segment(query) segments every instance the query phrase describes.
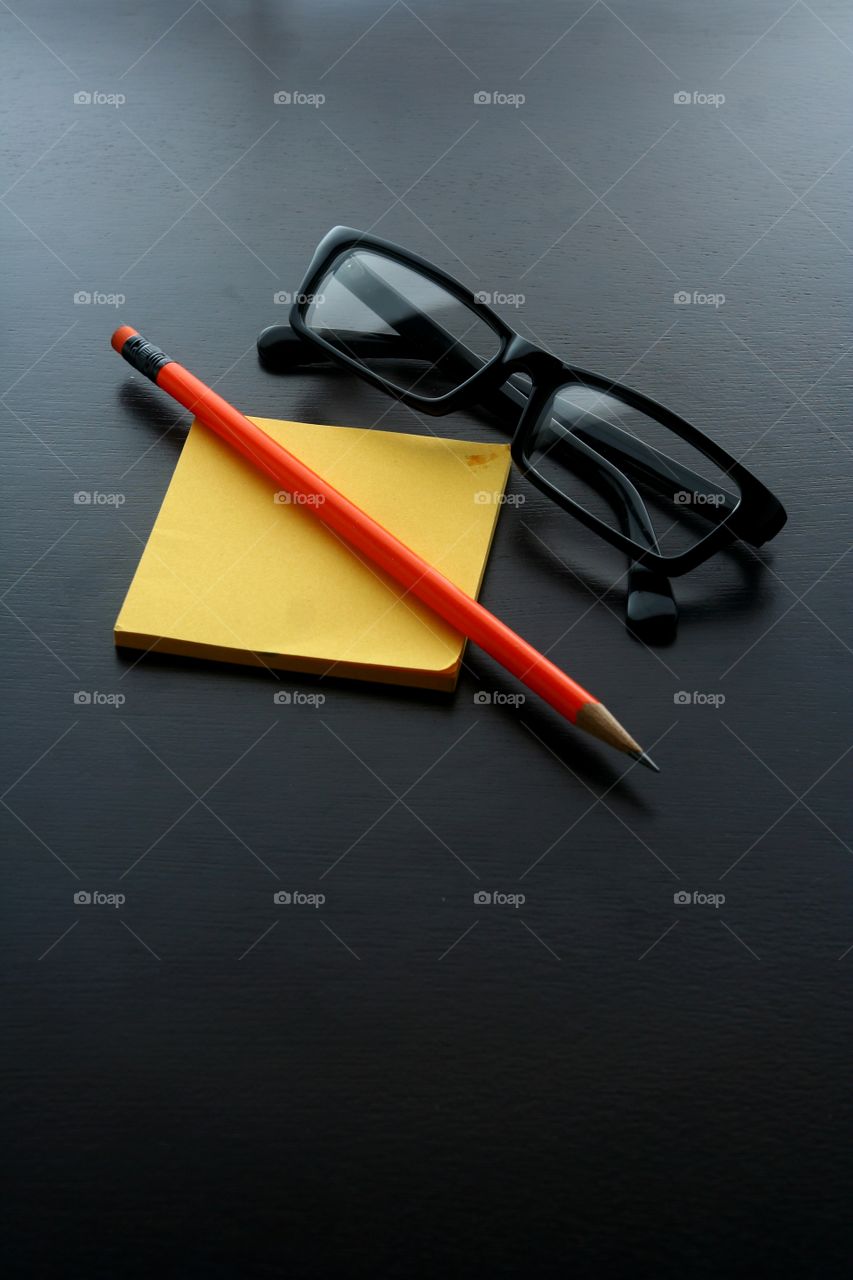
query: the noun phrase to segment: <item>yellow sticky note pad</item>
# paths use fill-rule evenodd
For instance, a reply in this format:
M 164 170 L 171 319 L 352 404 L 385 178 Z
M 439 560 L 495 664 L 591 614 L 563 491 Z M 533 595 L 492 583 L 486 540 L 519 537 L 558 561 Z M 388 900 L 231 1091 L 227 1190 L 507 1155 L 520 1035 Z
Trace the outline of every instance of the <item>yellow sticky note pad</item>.
M 456 686 L 465 640 L 375 567 L 360 559 L 308 509 L 293 504 L 211 432 L 194 421 L 115 627 L 115 645 L 237 663 L 449 690 Z M 251 419 L 470 595 L 479 590 L 510 466 L 509 445 L 455 441 L 397 433 L 255 418 Z

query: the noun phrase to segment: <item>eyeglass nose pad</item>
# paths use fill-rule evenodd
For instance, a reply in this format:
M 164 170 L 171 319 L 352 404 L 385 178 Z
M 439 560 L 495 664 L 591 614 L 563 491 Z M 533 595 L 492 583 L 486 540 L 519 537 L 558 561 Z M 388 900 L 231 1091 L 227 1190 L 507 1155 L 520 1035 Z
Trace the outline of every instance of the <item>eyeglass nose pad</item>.
M 673 643 L 677 632 L 678 610 L 669 579 L 643 566 L 632 564 L 628 576 L 628 596 L 626 614 L 626 626 L 630 634 L 643 643 L 656 646 Z
M 261 363 L 268 371 L 278 373 L 288 373 L 308 364 L 324 362 L 325 352 L 302 340 L 291 328 L 289 324 L 279 324 L 264 328 L 257 339 L 257 352 Z

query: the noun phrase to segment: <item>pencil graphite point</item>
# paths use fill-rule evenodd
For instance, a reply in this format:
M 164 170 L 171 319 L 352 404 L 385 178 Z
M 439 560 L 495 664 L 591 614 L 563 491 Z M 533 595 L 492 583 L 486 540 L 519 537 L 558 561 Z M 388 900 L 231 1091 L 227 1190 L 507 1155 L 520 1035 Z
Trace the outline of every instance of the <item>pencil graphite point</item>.
M 650 769 L 659 773 L 660 769 L 646 752 L 642 751 L 638 753 L 630 753 L 637 763 L 641 764 Z

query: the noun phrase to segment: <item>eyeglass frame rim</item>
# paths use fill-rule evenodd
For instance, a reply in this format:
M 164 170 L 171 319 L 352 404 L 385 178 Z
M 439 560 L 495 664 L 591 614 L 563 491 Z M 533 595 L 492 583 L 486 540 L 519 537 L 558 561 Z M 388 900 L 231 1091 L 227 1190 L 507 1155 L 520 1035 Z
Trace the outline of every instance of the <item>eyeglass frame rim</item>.
M 751 472 L 708 436 L 668 408 L 628 386 L 570 364 L 523 337 L 464 284 L 423 257 L 384 238 L 339 225 L 324 235 L 314 252 L 289 314 L 290 327 L 304 340 L 321 346 L 337 362 L 400 402 L 434 417 L 473 407 L 490 390 L 500 387 L 513 373 L 525 373 L 531 380 L 531 394 L 510 442 L 511 457 L 526 479 L 574 518 L 637 563 L 672 578 L 686 574 L 740 536 L 730 528 L 731 521 L 744 507 L 778 500 Z M 535 470 L 527 451 L 545 404 L 561 386 L 577 383 L 614 394 L 670 430 L 716 464 L 738 488 L 738 502 L 725 518 L 689 549 L 672 556 L 661 555 L 640 544 L 585 509 Z M 439 397 L 426 397 L 404 390 L 330 344 L 305 324 L 304 314 L 313 299 L 314 286 L 343 252 L 361 248 L 376 252 L 418 272 L 445 289 L 488 324 L 501 340 L 497 352 L 465 382 Z

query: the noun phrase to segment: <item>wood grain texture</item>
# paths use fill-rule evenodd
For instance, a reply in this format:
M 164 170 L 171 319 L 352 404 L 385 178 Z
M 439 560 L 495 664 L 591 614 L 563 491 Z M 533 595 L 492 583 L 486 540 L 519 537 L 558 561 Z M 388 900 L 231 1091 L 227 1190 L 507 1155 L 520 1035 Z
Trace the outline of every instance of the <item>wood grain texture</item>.
M 0 8 L 4 283 L 4 659 L 3 968 L 10 1274 L 39 1277 L 409 1275 L 421 1254 L 447 1275 L 842 1276 L 849 1253 L 850 756 L 850 157 L 850 11 L 842 0 L 636 3 L 334 0 L 312 3 L 23 0 Z M 554 719 L 473 650 L 453 698 L 115 653 L 111 628 L 180 450 L 184 421 L 109 351 L 111 329 L 130 322 L 252 414 L 495 439 L 494 428 L 467 415 L 428 424 L 338 373 L 275 378 L 256 366 L 255 335 L 286 312 L 275 295 L 296 288 L 315 242 L 335 222 L 379 230 L 495 294 L 518 329 L 578 364 L 624 378 L 707 429 L 781 495 L 790 523 L 771 548 L 731 551 L 677 584 L 681 633 L 671 649 L 644 651 L 624 632 L 622 562 L 513 477 L 481 599 L 617 711 L 663 769 L 659 778 L 622 763 Z M 724 105 L 674 103 L 675 93 L 725 94 Z M 475 103 L 476 93 L 524 94 L 524 105 Z M 72 901 L 94 892 L 125 895 L 121 907 Z M 125 96 L 121 106 L 73 102 L 79 93 Z M 326 896 L 323 905 L 274 902 L 280 893 Z M 274 699 L 295 690 L 325 695 L 323 705 Z M 126 299 L 75 303 L 78 292 Z

